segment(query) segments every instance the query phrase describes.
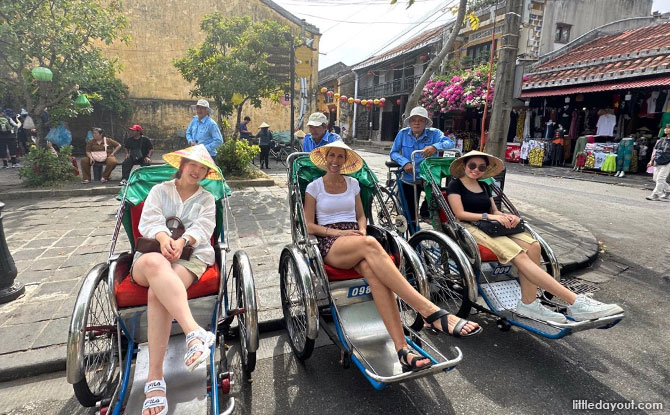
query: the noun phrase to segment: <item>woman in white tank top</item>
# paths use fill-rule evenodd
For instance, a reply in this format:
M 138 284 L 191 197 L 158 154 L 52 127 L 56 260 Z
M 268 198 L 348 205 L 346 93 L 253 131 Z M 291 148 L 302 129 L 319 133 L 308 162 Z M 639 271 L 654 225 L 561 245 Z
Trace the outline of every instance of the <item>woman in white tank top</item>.
M 458 337 L 476 334 L 482 330 L 477 323 L 456 317 L 439 308 L 416 291 L 402 275 L 377 240 L 366 236 L 367 221 L 363 209 L 358 182 L 353 178 L 342 175 L 353 173 L 361 169 L 364 163 L 359 155 L 340 140 L 311 151 L 310 158 L 316 166 L 326 171 L 326 175 L 307 185 L 304 208 L 309 233 L 316 236 L 324 262 L 333 267 L 343 269 L 354 269 L 365 278 L 371 289 L 374 301 L 398 353 L 399 360 L 405 370 L 420 370 L 431 366 L 430 359 L 423 358 L 409 347 L 405 339 L 396 300 L 396 294 L 422 315 L 427 325 L 440 332 Z

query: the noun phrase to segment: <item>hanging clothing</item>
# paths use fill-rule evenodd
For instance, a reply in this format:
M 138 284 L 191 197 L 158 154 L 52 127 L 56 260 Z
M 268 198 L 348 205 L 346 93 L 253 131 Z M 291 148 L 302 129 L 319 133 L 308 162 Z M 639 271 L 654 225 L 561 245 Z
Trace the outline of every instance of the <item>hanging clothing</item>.
M 545 154 L 544 148 L 540 145 L 537 146 L 532 148 L 529 153 L 529 163 L 531 166 L 540 167 L 543 165 L 544 157 L 544 152 Z
M 578 111 L 576 109 L 572 111 L 570 124 L 568 132 L 569 137 L 576 140 L 578 132 L 577 131 Z
M 576 141 L 572 159 L 573 161 L 573 166 L 578 154 L 584 152 L 587 142 L 587 137 L 585 136 L 580 136 Z
M 637 173 L 638 171 L 638 157 L 637 150 L 633 150 L 632 157 L 630 162 L 630 166 L 628 171 L 631 173 Z
M 661 119 L 659 123 L 659 129 L 658 138 L 660 138 L 664 136 L 664 129 L 665 125 L 670 124 L 670 112 L 665 112 L 661 117 Z
M 668 96 L 668 91 L 666 90 L 662 90 L 664 91 L 659 91 L 659 93 L 656 101 L 655 110 L 654 112 L 657 113 L 665 112 L 664 109 L 665 103 Z
M 580 168 L 586 167 L 585 166 L 586 161 L 587 157 L 587 154 L 583 152 L 579 152 L 581 153 L 578 153 L 575 159 L 575 167 Z
M 616 167 L 616 171 L 620 171 L 629 172 L 630 170 L 631 162 L 633 158 L 634 143 L 632 138 L 623 138 L 619 144 L 617 154 Z
M 595 162 L 595 155 L 592 153 L 587 153 L 586 159 L 584 167 L 587 168 L 594 168 Z
M 516 126 L 519 115 L 516 111 L 511 111 L 510 114 L 510 121 L 508 129 L 507 138 L 507 142 L 511 142 L 515 140 L 514 139 L 516 135 Z
M 604 163 L 606 158 L 608 154 L 603 152 L 598 152 L 594 154 L 596 155 L 595 156 L 593 168 L 598 169 L 600 169 Z
M 552 121 L 546 122 L 546 126 L 543 138 L 553 138 L 556 127 L 556 124 Z
M 647 112 L 650 113 L 655 113 L 656 111 L 656 102 L 661 92 L 657 91 L 653 91 L 647 100 L 646 99 L 647 105 Z
M 616 122 L 616 117 L 612 114 L 604 114 L 599 117 L 597 124 L 597 131 L 596 135 L 613 136 L 613 132 Z
M 516 137 L 518 137 L 521 141 L 525 137 L 524 132 L 524 128 L 527 112 L 527 111 L 523 110 L 525 111 L 521 111 L 518 117 L 516 125 Z
M 521 146 L 520 154 L 520 158 L 523 160 L 527 160 L 529 156 L 530 147 L 530 142 L 528 141 L 524 141 Z
M 601 170 L 609 173 L 617 171 L 617 155 L 615 154 L 606 154 L 606 156 L 603 163 L 602 162 Z

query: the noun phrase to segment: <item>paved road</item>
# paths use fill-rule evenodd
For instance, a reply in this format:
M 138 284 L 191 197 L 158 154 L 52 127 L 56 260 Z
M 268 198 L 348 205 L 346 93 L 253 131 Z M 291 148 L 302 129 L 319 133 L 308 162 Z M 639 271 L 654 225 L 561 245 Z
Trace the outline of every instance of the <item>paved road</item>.
M 613 329 L 584 332 L 561 340 L 547 340 L 516 329 L 506 333 L 497 330 L 493 318 L 473 316 L 486 329 L 482 335 L 472 339 L 432 338 L 443 351 L 457 344 L 465 354 L 464 362 L 452 372 L 375 391 L 355 368 L 344 370 L 337 365 L 339 353 L 321 332 L 313 357 L 301 365 L 291 354 L 284 336 L 278 332 L 264 334 L 253 384 L 237 383 L 233 394 L 238 400 L 237 413 L 262 414 L 316 411 L 327 414 L 352 413 L 419 413 L 434 414 L 502 412 L 507 413 L 566 413 L 571 411 L 573 399 L 613 401 L 663 402 L 667 412 L 670 402 L 668 388 L 670 360 L 667 353 L 670 331 L 666 327 L 670 310 L 667 299 L 670 288 L 667 240 L 667 215 L 670 205 L 644 201 L 646 191 L 603 184 L 516 174 L 507 176 L 506 190 L 513 200 L 531 199 L 539 207 L 557 211 L 584 224 L 607 246 L 607 251 L 593 268 L 585 271 L 583 277 L 597 282 L 597 298 L 620 303 L 627 310 L 627 319 Z M 36 412 L 62 414 L 90 414 L 77 406 L 61 372 L 0 384 L 0 413 L 31 414 Z M 366 160 L 380 173 L 384 157 L 365 153 Z

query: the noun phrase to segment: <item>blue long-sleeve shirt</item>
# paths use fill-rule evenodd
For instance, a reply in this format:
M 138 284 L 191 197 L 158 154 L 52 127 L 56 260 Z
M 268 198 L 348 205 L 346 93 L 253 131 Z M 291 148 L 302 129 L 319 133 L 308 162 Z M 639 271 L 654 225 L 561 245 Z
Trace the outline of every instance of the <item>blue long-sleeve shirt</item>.
M 198 116 L 194 116 L 186 131 L 186 138 L 188 143 L 194 142 L 197 144 L 202 144 L 205 146 L 212 158 L 216 158 L 216 149 L 224 142 L 220 131 L 216 123 L 215 123 L 209 115 L 208 115 L 199 120 Z
M 337 134 L 326 131 L 320 142 L 317 145 L 314 141 L 311 134 L 306 135 L 303 140 L 303 152 L 310 152 L 314 149 L 320 147 L 324 145 L 341 139 L 341 137 Z
M 407 163 L 411 163 L 411 152 L 418 150 L 422 150 L 427 147 L 433 145 L 438 151 L 442 151 L 454 148 L 454 143 L 439 130 L 434 128 L 426 128 L 421 136 L 416 139 L 412 133 L 411 128 L 407 127 L 399 131 L 395 139 L 389 156 L 403 168 Z M 403 172 L 402 180 L 406 182 L 411 183 L 420 178 L 419 166 L 424 158 L 420 153 L 415 155 L 416 169 L 415 175 L 411 173 Z

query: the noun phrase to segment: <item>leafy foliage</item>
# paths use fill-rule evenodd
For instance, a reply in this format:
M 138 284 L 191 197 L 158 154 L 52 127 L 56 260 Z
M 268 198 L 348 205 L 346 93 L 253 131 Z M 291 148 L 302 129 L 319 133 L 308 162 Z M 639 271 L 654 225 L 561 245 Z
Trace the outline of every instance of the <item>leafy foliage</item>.
M 248 16 L 225 18 L 218 12 L 213 14 L 206 15 L 201 23 L 201 30 L 206 33 L 206 39 L 196 48 L 190 48 L 185 56 L 174 61 L 175 66 L 187 81 L 195 83 L 190 93 L 194 96 L 211 97 L 219 111 L 219 117 L 230 116 L 236 109 L 238 113 L 238 122 L 243 105 L 248 101 L 256 108 L 260 108 L 262 98 L 278 99 L 279 95 L 288 83 L 278 81 L 271 76 L 272 66 L 267 60 L 272 51 L 284 51 L 288 54 L 289 42 L 282 34 L 290 32 L 290 28 L 270 19 L 254 23 Z
M 72 146 L 63 146 L 57 154 L 48 148 L 32 146 L 28 154 L 21 159 L 23 165 L 19 170 L 19 175 L 28 186 L 35 187 L 41 187 L 54 186 L 73 181 L 75 178 L 75 171 L 72 162 Z
M 251 161 L 260 153 L 260 147 L 256 145 L 250 145 L 246 139 L 230 139 L 225 141 L 222 145 L 217 148 L 216 162 L 225 175 L 247 175 Z
M 449 111 L 454 111 L 463 110 L 466 108 L 478 108 L 483 106 L 488 96 L 489 103 L 493 95 L 494 76 L 492 79 L 491 88 L 487 91 L 488 69 L 488 65 L 480 65 L 472 69 L 460 70 L 456 69 L 449 73 L 434 77 L 424 87 L 420 102 L 428 111 L 445 113 Z M 493 71 L 495 74 L 495 65 Z
M 113 76 L 119 68 L 117 61 L 104 58 L 96 44 L 109 44 L 118 39 L 127 41 L 122 32 L 128 22 L 122 13 L 120 0 L 99 1 L 95 0 L 13 0 L 0 2 L 0 86 L 12 92 L 21 101 L 37 123 L 41 123 L 39 115 L 48 107 L 53 121 L 59 121 L 79 114 L 92 112 L 92 108 L 77 108 L 74 103 L 80 89 L 87 93 L 88 100 L 103 102 L 114 101 L 112 92 L 121 88 Z M 53 73 L 53 80 L 49 82 L 36 82 L 29 71 L 36 66 L 48 67 Z

